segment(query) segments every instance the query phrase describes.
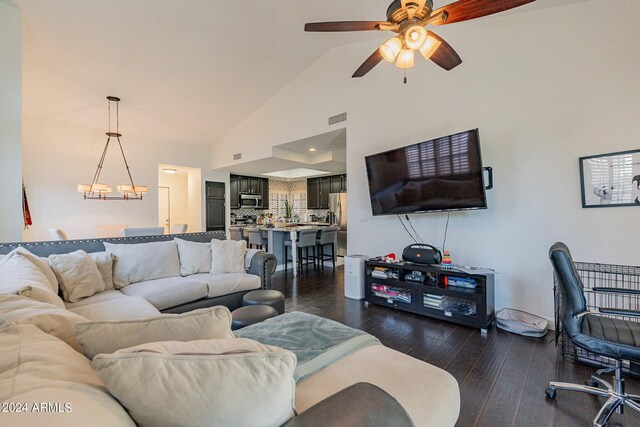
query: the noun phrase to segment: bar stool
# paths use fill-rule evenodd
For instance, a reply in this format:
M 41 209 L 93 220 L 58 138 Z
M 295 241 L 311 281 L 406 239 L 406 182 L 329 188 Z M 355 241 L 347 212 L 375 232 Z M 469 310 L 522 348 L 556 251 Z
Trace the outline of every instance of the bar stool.
M 243 232 L 243 228 L 241 227 L 229 227 L 230 236 L 230 240 L 240 241 L 243 240 L 248 240 L 244 237 Z
M 252 248 L 254 245 L 259 248 L 266 251 L 268 244 L 268 238 L 266 235 L 267 232 L 262 230 L 258 228 L 248 228 L 246 229 L 248 236 L 248 240 L 249 248 Z
M 332 262 L 332 266 L 335 270 L 335 245 L 337 234 L 337 227 L 326 227 L 320 231 L 320 236 L 315 241 L 318 251 L 318 260 L 322 269 L 324 270 L 324 261 L 330 259 Z M 331 248 L 331 255 L 325 255 L 324 249 L 329 244 Z
M 308 270 L 308 265 L 312 263 L 316 271 L 316 229 L 306 229 L 298 232 L 299 237 L 296 242 L 297 246 L 297 252 L 298 266 L 293 266 L 293 268 L 299 268 L 301 273 L 303 265 L 306 265 Z M 288 248 L 292 246 L 292 240 L 288 240 L 283 243 L 284 245 L 285 275 L 288 268 L 288 262 L 293 260 L 288 257 Z M 309 249 L 312 248 L 312 254 L 310 258 L 309 254 Z M 302 256 L 303 248 L 305 251 L 305 257 Z

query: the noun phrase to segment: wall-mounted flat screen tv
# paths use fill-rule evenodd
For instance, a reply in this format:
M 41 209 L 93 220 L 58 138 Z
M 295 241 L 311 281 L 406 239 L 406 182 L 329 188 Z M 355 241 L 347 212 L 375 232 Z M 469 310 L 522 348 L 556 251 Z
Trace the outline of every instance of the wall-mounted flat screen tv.
M 373 215 L 389 215 L 441 211 L 487 208 L 478 129 L 468 131 L 431 140 L 381 153 L 368 156 L 365 159 Z

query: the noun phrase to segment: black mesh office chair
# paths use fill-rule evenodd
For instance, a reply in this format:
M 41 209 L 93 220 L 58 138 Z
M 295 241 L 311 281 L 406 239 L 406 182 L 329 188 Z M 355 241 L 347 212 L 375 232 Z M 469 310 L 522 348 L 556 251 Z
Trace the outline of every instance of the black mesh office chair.
M 582 282 L 575 268 L 569 249 L 562 243 L 556 243 L 550 248 L 549 256 L 559 282 L 561 293 L 560 319 L 565 332 L 574 345 L 593 353 L 615 360 L 615 368 L 597 370 L 597 375 L 613 371 L 613 385 L 593 375 L 586 385 L 556 382 L 551 382 L 545 392 L 548 398 L 555 399 L 558 390 L 577 391 L 607 398 L 607 400 L 593 421 L 594 426 L 601 427 L 605 425 L 614 411 L 622 413 L 623 407 L 627 406 L 640 413 L 640 396 L 625 393 L 624 381 L 621 376 L 622 360 L 640 362 L 640 322 L 628 321 L 603 315 L 608 314 L 622 316 L 640 316 L 639 312 L 601 308 L 598 313 L 587 311 L 586 300 L 584 295 Z M 632 290 L 613 288 L 593 288 L 601 292 L 608 292 L 638 294 Z

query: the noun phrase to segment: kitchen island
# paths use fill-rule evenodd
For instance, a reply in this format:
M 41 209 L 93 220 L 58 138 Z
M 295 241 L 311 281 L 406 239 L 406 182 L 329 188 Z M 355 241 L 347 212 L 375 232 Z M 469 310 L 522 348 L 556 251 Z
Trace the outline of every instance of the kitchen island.
M 286 261 L 284 255 L 284 242 L 291 239 L 292 243 L 293 275 L 297 277 L 297 250 L 296 241 L 299 231 L 313 229 L 319 231 L 328 226 L 328 223 L 313 223 L 310 224 L 281 227 L 253 226 L 241 227 L 242 228 L 257 228 L 267 233 L 268 239 L 268 252 L 274 254 L 278 261 L 278 269 L 286 269 Z

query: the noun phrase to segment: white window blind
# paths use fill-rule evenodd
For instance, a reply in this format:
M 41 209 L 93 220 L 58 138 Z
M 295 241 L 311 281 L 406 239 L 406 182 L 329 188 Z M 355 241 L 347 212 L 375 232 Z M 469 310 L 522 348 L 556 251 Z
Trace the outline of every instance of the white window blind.
M 436 176 L 462 174 L 470 172 L 468 133 L 464 133 L 425 142 L 405 149 L 406 160 L 410 178 L 418 179 L 423 178 L 431 178 Z

